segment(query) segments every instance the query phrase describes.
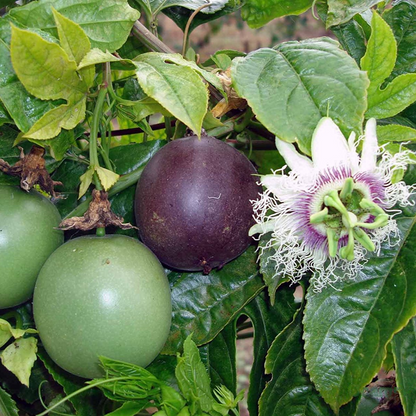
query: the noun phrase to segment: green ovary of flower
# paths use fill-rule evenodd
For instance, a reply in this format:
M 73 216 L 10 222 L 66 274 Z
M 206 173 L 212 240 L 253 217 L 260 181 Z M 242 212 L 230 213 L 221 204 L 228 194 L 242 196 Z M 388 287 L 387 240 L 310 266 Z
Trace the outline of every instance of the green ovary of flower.
M 355 188 L 355 183 L 353 178 L 347 178 L 344 183 L 342 189 L 338 190 L 333 189 L 323 196 L 322 203 L 322 210 L 310 216 L 310 223 L 316 225 L 324 226 L 328 242 L 328 249 L 330 257 L 334 257 L 339 253 L 340 257 L 350 261 L 354 259 L 354 246 L 356 241 L 369 251 L 374 251 L 376 247 L 364 229 L 374 229 L 383 227 L 387 224 L 389 216 L 385 212 L 380 206 L 366 198 L 360 191 Z M 339 240 L 346 235 L 348 240 L 346 245 L 339 248 Z M 371 215 L 375 218 L 373 222 L 367 222 Z

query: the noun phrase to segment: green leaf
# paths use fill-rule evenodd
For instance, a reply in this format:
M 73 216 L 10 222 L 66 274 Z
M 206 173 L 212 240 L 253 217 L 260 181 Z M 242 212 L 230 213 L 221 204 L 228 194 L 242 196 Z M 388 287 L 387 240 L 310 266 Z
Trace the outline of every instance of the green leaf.
M 9 46 L 0 38 L 0 72 L 2 75 L 0 78 L 0 99 L 5 108 L 17 126 L 22 131 L 27 131 L 43 114 L 56 106 L 55 102 L 41 100 L 28 93 L 18 79 L 11 62 Z M 4 19 L 0 21 L 0 26 L 6 20 Z
M 0 102 L 0 126 L 1 126 L 6 123 L 13 123 L 13 121 L 10 117 L 7 111 L 1 101 Z
M 51 110 L 46 113 L 22 136 L 26 138 L 31 138 L 39 140 L 44 140 L 56 137 L 63 129 L 70 130 L 75 128 L 85 118 L 86 104 L 86 97 L 82 94 L 73 94 L 69 99 L 67 104 L 62 105 Z
M 191 68 L 174 64 L 167 63 L 162 54 L 154 53 L 147 53 L 139 56 L 135 62 L 137 69 L 136 75 L 139 82 L 145 93 L 157 101 L 168 111 L 186 125 L 198 135 L 200 134 L 203 120 L 207 111 L 208 99 L 208 94 L 207 89 L 197 73 Z
M 273 306 L 270 305 L 264 292 L 257 296 L 244 308 L 243 313 L 249 317 L 254 327 L 254 346 L 253 357 L 254 359 L 250 375 L 250 384 L 247 402 L 250 416 L 258 416 L 258 402 L 268 379 L 264 373 L 264 366 L 266 355 L 275 338 L 293 319 L 295 313 L 299 306 L 295 301 L 294 296 L 294 289 L 286 285 L 279 289 L 276 295 L 277 300 Z
M 38 35 L 27 30 L 23 30 L 13 26 L 12 28 L 11 51 L 11 58 L 13 66 L 20 80 L 28 92 L 43 100 L 60 99 L 62 98 L 67 99 L 75 93 L 82 94 L 87 93 L 87 87 L 85 83 L 80 81 L 79 77 L 76 71 L 76 62 L 69 59 L 65 51 L 57 44 L 46 41 Z
M 378 256 L 374 254 L 368 255 L 368 260 L 355 280 L 343 280 L 334 287 L 327 287 L 320 293 L 308 292 L 304 321 L 305 356 L 307 361 L 307 368 L 312 380 L 324 399 L 336 411 L 354 396 L 363 390 L 380 368 L 386 354 L 386 346 L 396 332 L 400 331 L 416 313 L 416 282 L 413 278 L 416 272 L 416 255 L 414 251 L 416 240 L 415 218 L 401 218 L 397 220 L 400 231 L 400 237 L 391 237 L 389 243 L 384 243 Z
M 171 284 L 172 298 L 172 321 L 171 332 L 163 350 L 163 354 L 176 354 L 189 334 L 193 333 L 193 339 L 198 346 L 211 341 L 240 311 L 263 287 L 263 283 L 258 273 L 254 248 L 250 247 L 245 253 L 226 265 L 220 270 L 213 270 L 209 275 L 205 275 L 201 272 L 185 273 L 170 272 L 168 276 Z
M 119 179 L 119 175 L 107 169 L 100 167 L 98 167 L 94 170 L 96 171 L 104 190 L 108 191 L 117 181 Z
M 66 395 L 73 393 L 83 387 L 85 387 L 85 380 L 77 377 L 65 371 L 55 364 L 43 349 L 39 347 L 38 356 L 42 361 L 49 373 L 56 382 L 61 385 Z M 103 397 L 102 393 L 97 389 L 92 389 L 74 396 L 70 400 L 77 412 L 77 416 L 90 416 L 96 414 L 96 410 L 99 406 L 99 404 Z
M 189 335 L 183 345 L 183 354 L 178 357 L 178 363 L 175 372 L 179 387 L 183 395 L 188 402 L 191 409 L 191 413 L 194 414 L 202 411 L 207 412 L 211 411 L 214 400 L 211 392 L 210 381 L 207 371 L 201 360 L 197 346 L 192 340 L 192 335 Z
M 367 72 L 370 81 L 370 85 L 368 91 L 368 108 L 366 113 L 366 117 L 385 118 L 394 116 L 407 107 L 416 100 L 416 74 L 404 74 L 395 78 L 382 89 L 383 83 L 389 76 L 392 72 L 395 65 L 397 54 L 397 45 L 392 31 L 388 24 L 374 11 L 372 22 L 372 32 L 367 47 L 367 51 L 361 61 L 361 68 Z
M 260 399 L 259 406 L 259 416 L 284 415 L 309 416 L 332 416 L 333 414 L 331 410 L 322 399 L 315 389 L 308 376 L 305 369 L 305 362 L 303 356 L 302 327 L 302 311 L 298 311 L 294 319 L 275 339 L 268 352 L 265 365 L 265 372 L 272 375 L 272 379 L 267 385 Z
M 377 126 L 377 137 L 379 143 L 396 142 L 412 142 L 416 141 L 416 129 L 407 126 L 392 124 L 386 125 Z
M 366 91 L 368 84 L 367 75 L 359 69 L 354 60 L 338 48 L 338 44 L 326 37 L 298 42 L 287 42 L 280 45 L 276 50 L 264 48 L 251 53 L 244 58 L 237 58 L 233 60 L 232 74 L 233 84 L 238 94 L 247 100 L 260 122 L 271 132 L 283 140 L 290 142 L 297 141 L 302 151 L 309 154 L 312 135 L 320 119 L 324 116 L 333 117 L 347 138 L 351 131 L 360 132 L 366 107 Z
M 260 28 L 272 20 L 279 17 L 291 15 L 298 15 L 309 9 L 312 6 L 313 0 L 270 0 L 266 2 L 263 0 L 248 0 L 244 2 L 241 13 L 243 20 L 245 20 L 251 28 Z
M 413 318 L 401 331 L 394 336 L 392 343 L 395 362 L 396 378 L 397 385 L 405 415 L 416 415 L 416 380 L 415 376 L 416 370 L 416 318 Z
M 235 320 L 229 324 L 209 343 L 199 348 L 202 359 L 207 367 L 210 375 L 212 389 L 219 385 L 224 385 L 234 394 L 236 394 L 237 382 L 236 355 L 236 333 Z
M 328 15 L 326 23 L 327 28 L 332 26 L 341 24 L 346 22 L 353 18 L 357 14 L 363 12 L 373 6 L 379 2 L 379 0 L 350 0 L 346 1 L 342 0 L 328 0 Z
M 29 379 L 32 367 L 36 359 L 37 345 L 37 340 L 33 337 L 29 337 L 27 338 L 19 338 L 3 350 L 0 356 L 3 365 L 16 376 L 21 383 L 29 387 Z
M 57 28 L 61 46 L 67 54 L 70 60 L 72 60 L 79 64 L 82 58 L 90 51 L 91 47 L 90 41 L 85 33 L 79 25 L 65 17 L 54 9 L 52 9 Z M 88 87 L 92 86 L 94 79 L 95 72 L 94 68 L 89 68 L 79 72 Z
M 30 141 L 42 147 L 48 147 L 50 151 L 52 157 L 57 161 L 61 161 L 64 157 L 68 149 L 76 143 L 73 130 L 61 130 L 57 137 L 53 139 L 45 140 L 37 140 L 31 139 Z
M 157 16 L 163 9 L 175 6 L 179 6 L 193 10 L 195 10 L 201 6 L 207 3 L 203 0 L 133 0 L 132 2 L 137 4 L 138 8 L 142 7 L 148 16 L 153 18 Z M 211 6 L 205 8 L 200 12 L 205 13 L 213 13 L 221 9 L 225 6 L 226 0 L 210 0 Z
M 57 37 L 57 31 L 55 22 L 52 12 L 52 7 L 62 14 L 67 18 L 76 23 L 82 28 L 90 40 L 92 47 L 95 47 L 112 52 L 116 50 L 122 46 L 130 33 L 133 23 L 140 17 L 140 13 L 128 5 L 126 0 L 41 0 L 27 4 L 24 6 L 12 9 L 9 13 L 14 20 L 29 28 L 38 28 L 48 32 Z
M 8 393 L 0 387 L 0 414 L 3 416 L 18 416 L 18 409 L 15 402 L 14 401 Z
M 366 51 L 366 40 L 365 33 L 363 29 L 357 21 L 352 20 L 344 24 L 332 27 L 331 30 L 335 34 L 343 49 L 348 52 L 349 55 L 353 57 L 355 61 L 359 64 Z
M 393 78 L 401 74 L 408 73 L 416 73 L 416 68 L 415 45 L 414 39 L 416 32 L 416 4 L 409 1 L 403 1 L 399 2 L 396 2 L 391 9 L 386 10 L 383 14 L 383 18 L 389 25 L 393 31 L 397 44 L 397 59 L 393 70 L 391 76 Z

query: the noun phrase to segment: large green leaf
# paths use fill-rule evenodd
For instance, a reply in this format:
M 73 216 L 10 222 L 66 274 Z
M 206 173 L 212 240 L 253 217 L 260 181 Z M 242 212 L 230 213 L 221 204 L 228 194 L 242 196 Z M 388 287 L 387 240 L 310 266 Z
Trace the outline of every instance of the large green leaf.
M 404 408 L 406 416 L 412 416 L 416 415 L 416 318 L 414 318 L 408 323 L 409 324 L 393 337 L 393 352 L 395 360 L 396 380 L 403 408 Z
M 8 393 L 0 387 L 0 414 L 3 416 L 18 416 L 18 409 L 15 402 L 14 401 Z
M 366 70 L 370 81 L 370 85 L 368 91 L 368 108 L 366 113 L 366 117 L 385 118 L 394 116 L 404 109 L 416 100 L 416 74 L 403 74 L 396 77 L 383 88 L 383 83 L 391 74 L 395 65 L 397 53 L 397 45 L 392 31 L 388 24 L 374 11 L 371 25 L 372 29 L 371 35 L 367 47 L 367 51 L 361 61 L 362 70 Z
M 275 338 L 293 319 L 295 313 L 299 306 L 295 301 L 294 296 L 294 289 L 286 285 L 278 290 L 276 294 L 276 301 L 273 307 L 269 303 L 267 297 L 264 292 L 255 298 L 244 308 L 243 313 L 249 317 L 254 327 L 253 363 L 250 375 L 250 385 L 248 393 L 247 403 L 250 416 L 254 416 L 258 415 L 258 402 L 268 379 L 264 371 L 264 367 L 266 355 Z
M 57 37 L 57 33 L 56 24 L 52 12 L 52 7 L 69 19 L 79 24 L 90 39 L 92 47 L 97 47 L 104 51 L 108 50 L 112 52 L 121 47 L 127 39 L 133 24 L 140 16 L 138 11 L 129 7 L 126 0 L 42 0 L 29 3 L 24 6 L 12 9 L 9 13 L 14 20 L 29 28 L 38 28 L 48 32 Z
M 197 73 L 192 68 L 168 63 L 163 54 L 153 53 L 141 54 L 135 61 L 137 68 L 136 74 L 139 82 L 145 93 L 161 104 L 164 108 L 181 121 L 197 134 L 199 135 L 201 130 L 203 120 L 207 111 L 208 99 L 208 93 L 207 88 L 202 81 Z
M 392 124 L 388 125 L 383 125 L 377 126 L 377 136 L 379 143 L 394 142 L 416 142 L 416 129 L 407 126 Z
M 416 255 L 414 251 L 416 236 L 415 218 L 401 218 L 397 220 L 400 231 L 399 236 L 392 236 L 388 243 L 383 244 L 379 256 L 372 254 L 355 280 L 343 280 L 333 287 L 327 287 L 320 293 L 308 292 L 304 321 L 305 356 L 307 361 L 307 368 L 312 380 L 324 399 L 336 410 L 363 390 L 380 368 L 386 355 L 386 346 L 396 332 L 400 331 L 416 313 Z
M 357 21 L 353 20 L 341 25 L 334 26 L 331 31 L 336 35 L 338 40 L 343 48 L 343 49 L 347 51 L 349 55 L 353 57 L 358 64 L 364 55 L 366 51 L 366 39 L 364 31 Z
M 209 275 L 205 275 L 201 272 L 185 273 L 171 272 L 168 276 L 171 284 L 172 296 L 172 307 L 173 311 L 171 332 L 163 350 L 164 354 L 176 354 L 189 334 L 193 333 L 193 339 L 198 346 L 211 341 L 241 310 L 263 287 L 263 282 L 259 275 L 256 263 L 256 255 L 252 246 L 245 253 L 226 265 L 220 270 L 214 270 Z
M 328 38 L 320 38 L 296 42 L 285 42 L 276 49 L 262 49 L 252 52 L 244 58 L 237 58 L 233 60 L 232 74 L 233 84 L 238 94 L 247 100 L 257 117 L 269 131 L 285 141 L 292 142 L 297 141 L 303 152 L 310 154 L 310 145 L 313 132 L 322 116 L 332 116 L 346 136 L 352 131 L 360 132 L 366 105 L 366 92 L 368 81 L 365 73 L 359 70 L 354 60 L 338 47 L 336 42 Z
M 302 329 L 302 314 L 299 310 L 294 320 L 277 336 L 268 352 L 265 365 L 265 372 L 272 375 L 272 379 L 267 385 L 261 397 L 259 404 L 259 416 L 332 416 L 333 413 L 329 407 L 323 400 L 315 389 L 308 376 L 305 369 L 305 362 L 303 356 Z
M 248 24 L 252 28 L 259 28 L 276 18 L 289 15 L 298 15 L 306 11 L 312 6 L 313 0 L 248 0 L 243 3 L 243 5 L 241 13 L 242 17 Z
M 383 13 L 383 17 L 393 31 L 397 44 L 397 59 L 393 70 L 390 77 L 393 78 L 399 75 L 407 73 L 416 73 L 416 46 L 414 41 L 416 34 L 416 4 L 409 1 L 399 1 L 401 2 L 396 2 L 392 8 Z
M 328 0 L 328 15 L 326 25 L 328 27 L 341 24 L 346 22 L 353 18 L 357 14 L 363 12 L 378 3 L 379 3 L 379 0 Z
M 204 0 L 132 0 L 132 3 L 137 5 L 138 8 L 142 7 L 147 15 L 151 18 L 155 18 L 163 9 L 175 6 L 180 6 L 188 9 L 195 10 L 203 5 L 208 3 Z M 226 4 L 228 0 L 210 0 L 210 6 L 203 9 L 202 12 L 205 13 L 213 13 L 223 8 Z

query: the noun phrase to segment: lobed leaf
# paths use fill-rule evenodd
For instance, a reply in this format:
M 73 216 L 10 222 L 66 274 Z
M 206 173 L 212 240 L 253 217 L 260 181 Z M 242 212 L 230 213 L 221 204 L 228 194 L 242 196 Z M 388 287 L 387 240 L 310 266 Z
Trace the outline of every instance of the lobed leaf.
M 416 255 L 413 249 L 416 242 L 415 218 L 401 218 L 397 220 L 401 236 L 396 236 L 382 246 L 379 256 L 371 254 L 359 275 L 354 281 L 344 280 L 334 287 L 327 287 L 320 293 L 308 292 L 304 320 L 305 355 L 307 363 L 307 369 L 316 387 L 324 399 L 336 411 L 364 389 L 380 368 L 386 355 L 386 347 L 393 335 L 404 327 L 412 316 L 416 315 L 416 282 L 413 277 L 416 272 Z
M 233 85 L 239 95 L 247 100 L 259 120 L 267 129 L 281 139 L 290 142 L 297 142 L 303 152 L 310 154 L 311 137 L 321 117 L 328 116 L 333 118 L 347 137 L 352 130 L 360 134 L 366 105 L 366 91 L 368 84 L 367 75 L 359 69 L 354 60 L 338 47 L 337 43 L 327 38 L 322 38 L 296 42 L 285 42 L 276 49 L 265 48 L 252 52 L 244 58 L 237 58 L 233 60 L 232 73 Z

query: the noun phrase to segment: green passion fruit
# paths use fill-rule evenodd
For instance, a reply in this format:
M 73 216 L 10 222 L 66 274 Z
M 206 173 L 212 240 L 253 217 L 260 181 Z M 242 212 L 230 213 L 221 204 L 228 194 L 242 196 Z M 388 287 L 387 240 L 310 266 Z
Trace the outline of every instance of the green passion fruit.
M 171 268 L 187 271 L 203 270 L 207 274 L 212 268 L 220 267 L 241 254 L 252 242 L 247 233 L 254 222 L 251 201 L 257 198 L 262 189 L 256 182 L 256 170 L 250 161 L 239 151 L 227 144 L 213 137 L 203 135 L 200 140 L 195 136 L 174 140 L 159 150 L 146 166 L 137 185 L 135 200 L 135 209 L 136 221 L 142 241 L 155 253 L 162 263 Z
M 55 363 L 70 373 L 86 378 L 102 377 L 103 372 L 99 365 L 98 357 L 102 356 L 136 364 L 145 367 L 159 354 L 168 336 L 171 322 L 171 297 L 169 285 L 164 269 L 154 254 L 138 240 L 120 235 L 110 235 L 101 237 L 91 236 L 80 237 L 68 241 L 53 253 L 42 268 L 35 286 L 33 305 L 34 318 L 42 342 L 46 350 Z
M 42 266 L 52 252 L 63 243 L 63 232 L 56 229 L 61 221 L 60 215 L 56 207 L 46 198 L 35 191 L 25 192 L 15 186 L 0 185 L 0 309 L 12 307 L 27 301 L 32 295 L 36 279 Z

